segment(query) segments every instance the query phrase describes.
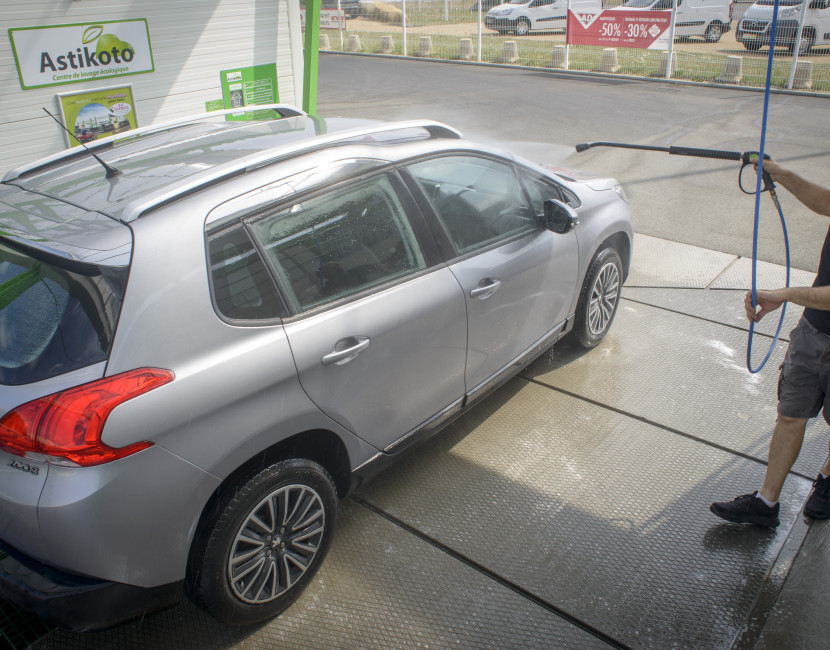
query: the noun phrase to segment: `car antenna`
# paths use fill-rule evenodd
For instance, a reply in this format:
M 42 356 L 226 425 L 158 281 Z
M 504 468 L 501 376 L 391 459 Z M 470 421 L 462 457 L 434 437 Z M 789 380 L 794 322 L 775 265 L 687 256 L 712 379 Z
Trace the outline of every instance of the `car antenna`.
M 106 178 L 108 179 L 116 176 L 121 173 L 118 169 L 106 163 L 90 149 L 55 116 L 44 107 L 42 107 L 44 111 L 62 127 L 71 136 L 76 139 L 81 146 L 87 151 L 103 166 L 106 171 Z

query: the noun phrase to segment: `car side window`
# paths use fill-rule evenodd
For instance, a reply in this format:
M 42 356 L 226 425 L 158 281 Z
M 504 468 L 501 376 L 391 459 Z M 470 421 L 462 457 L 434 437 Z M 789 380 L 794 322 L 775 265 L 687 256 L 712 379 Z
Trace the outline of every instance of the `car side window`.
M 265 265 L 242 226 L 238 225 L 232 228 L 208 235 L 208 245 L 211 282 L 215 305 L 220 314 L 232 320 L 259 320 L 279 318 L 284 315 L 284 308 L 275 285 Z
M 426 261 L 403 208 L 388 177 L 381 175 L 295 203 L 250 224 L 255 237 L 262 243 L 282 282 L 289 301 L 296 312 L 302 312 L 327 302 L 343 298 L 425 268 Z
M 579 208 L 581 204 L 577 197 L 569 191 L 553 182 L 547 179 L 524 172 L 522 174 L 522 180 L 533 204 L 534 213 L 540 215 L 544 213 L 544 201 L 551 199 L 556 199 L 564 202 L 574 209 Z
M 537 221 L 511 165 L 484 158 L 469 156 L 445 156 L 410 165 L 409 169 L 429 199 L 443 224 L 457 252 L 464 254 L 534 230 L 537 225 Z

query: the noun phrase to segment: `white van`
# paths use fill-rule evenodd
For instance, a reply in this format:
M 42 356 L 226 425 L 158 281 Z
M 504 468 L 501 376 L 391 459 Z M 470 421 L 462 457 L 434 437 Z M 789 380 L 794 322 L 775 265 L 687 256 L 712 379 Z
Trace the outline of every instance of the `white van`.
M 747 50 L 755 51 L 770 44 L 770 28 L 773 15 L 774 0 L 757 0 L 747 11 L 736 30 L 736 41 L 743 43 Z M 830 43 L 830 2 L 826 0 L 809 0 L 804 19 L 804 26 L 799 51 L 800 55 L 808 54 L 815 45 Z M 779 0 L 779 9 L 776 28 L 776 45 L 788 47 L 791 53 L 795 50 L 803 8 L 802 0 Z
M 733 12 L 732 0 L 676 0 L 677 4 L 675 20 L 675 37 L 700 36 L 709 42 L 718 42 L 723 33 L 730 31 Z M 624 9 L 657 10 L 666 10 L 671 11 L 674 5 L 674 0 L 628 0 L 620 7 Z
M 525 35 L 532 31 L 547 31 L 566 30 L 568 0 L 512 0 L 505 4 L 501 4 L 489 10 L 485 17 L 485 26 L 502 34 L 513 32 L 519 36 Z M 598 13 L 602 10 L 601 0 L 571 0 L 571 10 Z

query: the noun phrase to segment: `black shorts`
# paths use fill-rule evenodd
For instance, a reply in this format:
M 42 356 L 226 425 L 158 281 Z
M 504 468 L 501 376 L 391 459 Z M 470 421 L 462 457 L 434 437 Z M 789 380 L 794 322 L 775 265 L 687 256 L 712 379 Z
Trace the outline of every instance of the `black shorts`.
M 781 367 L 778 386 L 778 411 L 780 415 L 796 418 L 814 418 L 823 410 L 824 419 L 830 424 L 830 409 L 828 409 L 828 388 L 830 384 L 830 337 L 816 329 L 803 316 L 790 335 L 791 341 L 784 362 Z

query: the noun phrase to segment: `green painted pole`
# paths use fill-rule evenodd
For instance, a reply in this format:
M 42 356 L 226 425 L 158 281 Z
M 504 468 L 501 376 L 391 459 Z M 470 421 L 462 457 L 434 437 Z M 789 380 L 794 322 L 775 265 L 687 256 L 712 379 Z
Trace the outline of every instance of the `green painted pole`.
M 316 114 L 319 56 L 320 26 L 320 18 L 321 0 L 306 0 L 305 5 L 306 10 L 304 44 L 303 98 L 303 110 L 310 115 Z

